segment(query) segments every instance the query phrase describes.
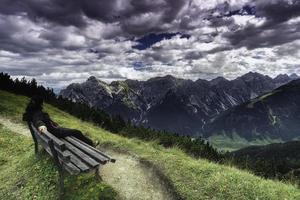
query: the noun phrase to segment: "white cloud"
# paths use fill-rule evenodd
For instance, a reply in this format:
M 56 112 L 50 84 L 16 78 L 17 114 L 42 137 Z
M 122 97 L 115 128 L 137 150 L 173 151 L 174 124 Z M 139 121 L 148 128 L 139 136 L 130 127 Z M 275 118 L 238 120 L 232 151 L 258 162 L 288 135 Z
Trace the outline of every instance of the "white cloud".
M 64 21 L 57 23 L 58 18 L 53 19 L 35 20 L 26 15 L 20 13 L 7 15 L 0 14 L 0 71 L 8 72 L 15 77 L 25 76 L 31 78 L 35 78 L 43 84 L 53 87 L 61 87 L 73 82 L 81 82 L 93 74 L 106 81 L 110 81 L 127 78 L 143 80 L 156 76 L 171 74 L 177 77 L 193 79 L 204 78 L 210 79 L 220 76 L 232 79 L 249 71 L 255 71 L 273 76 L 279 73 L 286 73 L 299 72 L 300 46 L 300 37 L 296 27 L 300 24 L 299 17 L 290 17 L 279 23 L 272 24 L 266 28 L 262 28 L 270 21 L 270 16 L 237 15 L 221 17 L 230 10 L 240 9 L 245 5 L 254 5 L 254 1 L 246 0 L 230 0 L 227 5 L 224 0 L 205 1 L 201 0 L 186 1 L 184 5 L 178 3 L 178 8 L 174 12 L 165 0 L 158 1 L 136 1 L 131 4 L 118 0 L 113 10 L 113 15 L 108 19 L 102 16 L 92 17 L 85 15 L 81 16 L 80 20 L 84 20 L 86 26 L 80 26 Z M 188 39 L 179 35 L 159 41 L 151 47 L 141 51 L 131 48 L 137 43 L 133 40 L 152 32 L 181 32 L 191 35 Z M 281 27 L 290 28 L 291 35 L 281 35 Z M 280 43 L 276 43 L 278 34 L 284 39 Z M 138 62 L 141 67 L 134 67 Z M 168 15 L 172 16 L 169 20 Z

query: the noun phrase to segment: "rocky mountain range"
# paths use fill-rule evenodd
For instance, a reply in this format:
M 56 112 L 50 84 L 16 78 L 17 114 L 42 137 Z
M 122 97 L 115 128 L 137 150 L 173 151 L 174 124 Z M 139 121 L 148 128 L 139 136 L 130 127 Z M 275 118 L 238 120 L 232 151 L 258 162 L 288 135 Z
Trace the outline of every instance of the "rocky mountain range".
M 132 123 L 151 127 L 156 129 L 165 130 L 187 135 L 197 136 L 206 134 L 205 128 L 221 113 L 271 91 L 299 77 L 295 74 L 290 76 L 286 75 L 280 75 L 274 78 L 257 73 L 250 72 L 233 80 L 228 80 L 222 77 L 219 77 L 209 81 L 200 79 L 195 81 L 177 78 L 171 76 L 157 77 L 144 81 L 131 80 L 119 81 L 115 81 L 109 84 L 100 80 L 93 76 L 89 77 L 85 83 L 75 83 L 71 84 L 60 92 L 60 95 L 73 101 L 86 103 L 92 107 L 100 108 L 112 115 L 119 115 L 123 118 L 132 122 Z
M 300 79 L 297 79 L 270 92 L 242 104 L 229 109 L 210 121 L 205 128 L 207 136 L 214 134 L 224 134 L 228 135 L 235 134 L 247 139 L 260 139 L 267 138 L 276 139 L 280 138 L 284 141 L 294 140 L 300 138 Z

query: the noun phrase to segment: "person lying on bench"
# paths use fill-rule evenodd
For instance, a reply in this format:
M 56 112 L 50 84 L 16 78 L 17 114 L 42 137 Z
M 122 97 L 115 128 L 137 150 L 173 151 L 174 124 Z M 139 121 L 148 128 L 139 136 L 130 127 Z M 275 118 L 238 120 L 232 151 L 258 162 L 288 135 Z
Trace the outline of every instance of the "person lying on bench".
M 83 135 L 81 131 L 74 129 L 72 129 L 61 127 L 50 118 L 48 113 L 42 111 L 43 109 L 43 98 L 39 96 L 33 96 L 30 101 L 26 108 L 25 112 L 23 115 L 23 120 L 28 122 L 32 122 L 33 124 L 39 131 L 41 133 L 48 131 L 54 135 L 59 138 L 63 138 L 69 136 L 73 136 L 78 139 L 92 146 L 95 146 L 92 140 Z

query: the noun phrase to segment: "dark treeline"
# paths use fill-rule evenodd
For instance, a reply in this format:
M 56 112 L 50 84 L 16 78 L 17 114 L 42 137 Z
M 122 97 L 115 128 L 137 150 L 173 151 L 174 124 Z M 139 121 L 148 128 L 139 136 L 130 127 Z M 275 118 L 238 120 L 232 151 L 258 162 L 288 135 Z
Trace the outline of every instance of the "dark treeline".
M 269 158 L 259 158 L 247 156 L 241 157 L 237 157 L 232 160 L 232 164 L 239 167 L 241 169 L 245 169 L 251 171 L 255 174 L 262 177 L 267 178 L 276 179 L 291 182 L 295 184 L 299 184 L 300 182 L 300 177 L 299 160 L 289 160 L 285 157 L 277 158 L 275 159 L 271 154 Z M 295 162 L 293 163 L 290 162 Z
M 0 89 L 14 93 L 30 97 L 34 95 L 39 95 L 43 97 L 46 102 L 85 121 L 89 121 L 101 127 L 114 133 L 129 137 L 136 137 L 147 141 L 152 140 L 157 140 L 162 145 L 167 148 L 176 146 L 182 149 L 188 154 L 198 158 L 198 157 L 205 158 L 209 160 L 219 162 L 223 160 L 223 156 L 206 141 L 200 138 L 194 139 L 188 136 L 181 136 L 177 134 L 164 131 L 160 131 L 149 128 L 135 126 L 128 122 L 125 122 L 121 117 L 117 116 L 113 117 L 102 111 L 104 110 L 92 108 L 85 104 L 73 102 L 56 95 L 55 94 L 52 89 L 43 87 L 42 85 L 38 85 L 35 79 L 27 80 L 25 78 L 13 80 L 9 74 L 1 72 L 0 75 Z
M 246 169 L 251 171 L 260 176 L 267 178 L 275 178 L 281 180 L 287 180 L 294 183 L 299 184 L 300 182 L 300 141 L 288 141 L 290 142 L 268 144 L 270 145 L 247 147 L 228 154 L 227 158 L 228 157 L 232 157 L 232 163 L 242 169 Z

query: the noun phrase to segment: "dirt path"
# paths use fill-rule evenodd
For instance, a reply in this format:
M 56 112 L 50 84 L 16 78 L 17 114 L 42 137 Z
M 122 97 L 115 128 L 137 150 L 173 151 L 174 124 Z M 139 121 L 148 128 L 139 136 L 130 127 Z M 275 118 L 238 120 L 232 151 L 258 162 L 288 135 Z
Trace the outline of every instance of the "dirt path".
M 114 188 L 120 195 L 121 199 L 128 200 L 169 200 L 174 199 L 169 193 L 167 188 L 159 178 L 155 172 L 152 168 L 146 166 L 138 161 L 138 159 L 126 154 L 123 154 L 112 151 L 105 151 L 117 160 L 117 162 L 104 165 L 100 171 L 100 175 L 102 179 Z
M 109 151 L 105 150 L 118 161 L 115 163 L 110 163 L 103 166 L 100 170 L 100 176 L 102 177 L 103 181 L 110 185 L 118 192 L 121 199 L 124 200 L 170 200 L 174 199 L 166 187 L 152 168 L 140 163 L 138 159 L 133 156 L 126 154 L 116 152 L 111 150 Z M 0 116 L 0 124 L 1 124 L 13 132 L 21 134 L 27 136 L 31 136 L 30 132 L 27 127 L 22 124 L 16 123 L 10 120 Z
M 1 124 L 5 127 L 13 132 L 21 134 L 27 136 L 31 136 L 30 132 L 28 128 L 29 127 L 27 127 L 22 124 L 17 123 L 13 122 L 10 120 L 1 116 L 0 117 L 0 124 Z

